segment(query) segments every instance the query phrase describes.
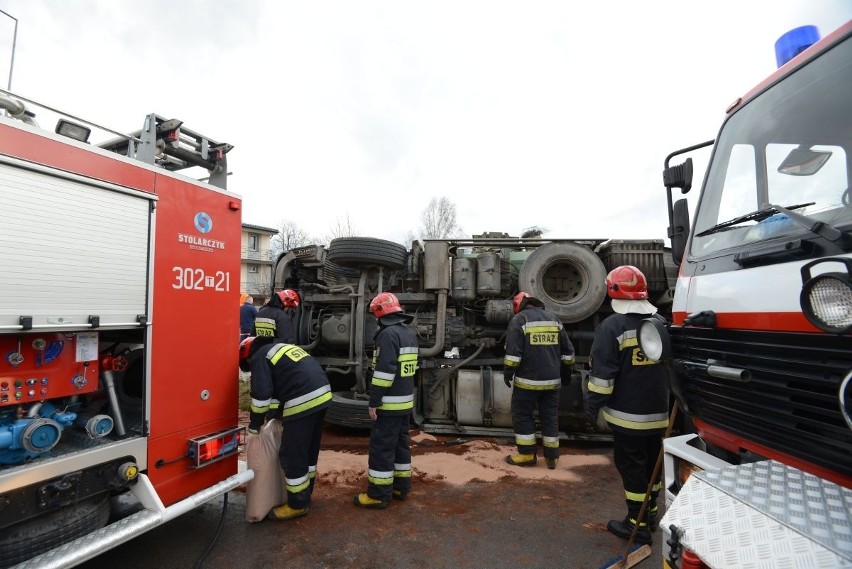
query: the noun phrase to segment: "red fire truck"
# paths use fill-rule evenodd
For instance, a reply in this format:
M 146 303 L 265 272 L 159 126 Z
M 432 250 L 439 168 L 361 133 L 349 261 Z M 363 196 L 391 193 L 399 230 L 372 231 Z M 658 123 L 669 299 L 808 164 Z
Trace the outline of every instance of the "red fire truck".
M 239 473 L 237 456 L 243 430 L 238 426 L 237 348 L 241 220 L 241 198 L 226 190 L 226 158 L 231 146 L 185 128 L 180 121 L 149 114 L 139 131 L 126 135 L 63 115 L 52 132 L 40 128 L 33 110 L 49 115 L 57 111 L 6 91 L 0 91 L 0 306 L 0 566 L 72 567 L 247 482 L 252 471 Z M 137 513 L 109 525 L 110 501 L 120 494 L 138 501 Z M 199 181 L 176 171 L 195 166 L 209 172 L 209 182 Z M 99 145 L 88 141 L 93 131 L 107 139 Z
M 668 361 L 675 398 L 687 417 L 685 434 L 664 441 L 664 476 L 667 510 L 663 523 L 665 568 L 778 567 L 852 567 L 852 406 L 852 196 L 852 20 L 821 40 L 814 26 L 800 27 L 781 37 L 776 45 L 779 70 L 730 107 L 717 139 L 672 153 L 665 161 L 664 181 L 667 188 L 672 249 L 679 271 L 672 308 L 672 326 L 643 323 L 640 345 L 649 357 Z M 672 203 L 672 188 L 690 191 L 693 161 L 669 167 L 670 158 L 713 146 L 692 228 L 685 198 Z

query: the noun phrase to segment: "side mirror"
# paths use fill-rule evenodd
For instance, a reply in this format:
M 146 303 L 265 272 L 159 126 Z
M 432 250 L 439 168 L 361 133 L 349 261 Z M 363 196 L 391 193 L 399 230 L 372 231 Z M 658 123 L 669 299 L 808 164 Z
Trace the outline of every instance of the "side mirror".
M 681 193 L 685 194 L 691 191 L 693 175 L 693 163 L 691 158 L 687 158 L 683 164 L 678 165 L 665 168 L 663 172 L 664 186 L 669 189 L 676 187 L 681 188 Z
M 671 240 L 672 251 L 672 257 L 675 264 L 680 266 L 684 255 L 690 230 L 690 224 L 689 209 L 687 200 L 683 198 L 674 203 L 673 210 L 672 225 L 669 229 L 669 236 Z

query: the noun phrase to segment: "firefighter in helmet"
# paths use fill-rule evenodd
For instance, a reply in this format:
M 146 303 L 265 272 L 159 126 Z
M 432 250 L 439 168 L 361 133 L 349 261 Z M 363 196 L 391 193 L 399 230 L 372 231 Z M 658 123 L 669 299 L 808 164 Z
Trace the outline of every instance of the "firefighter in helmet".
M 291 344 L 277 343 L 272 336 L 247 337 L 240 345 L 239 362 L 241 371 L 251 371 L 251 410 L 248 431 L 250 435 L 257 434 L 267 418 L 267 413 L 277 407 L 277 415 L 284 423 L 278 456 L 286 478 L 287 503 L 273 509 L 269 514 L 270 519 L 287 520 L 307 515 L 317 472 L 317 465 L 325 413 L 333 397 L 328 379 L 319 363 L 300 347 Z
M 372 372 L 368 410 L 372 423 L 370 435 L 368 467 L 368 487 L 366 492 L 354 496 L 354 502 L 358 507 L 380 509 L 385 508 L 392 498 L 404 501 L 410 491 L 412 470 L 409 431 L 414 404 L 414 381 L 419 355 L 418 341 L 413 331 L 406 326 L 414 317 L 404 313 L 396 295 L 385 292 L 377 295 L 369 305 L 370 312 L 378 319 L 378 329 L 374 338 L 375 349 L 372 361 Z
M 507 456 L 505 460 L 510 464 L 520 466 L 533 466 L 537 464 L 537 448 L 534 412 L 537 407 L 541 426 L 543 454 L 548 469 L 555 469 L 559 456 L 558 410 L 559 404 L 559 390 L 564 379 L 569 380 L 575 359 L 573 347 L 567 333 L 558 317 L 545 309 L 542 301 L 523 291 L 514 296 L 512 302 L 514 316 L 507 327 L 504 363 L 504 381 L 510 389 L 514 383 L 511 402 L 511 411 L 517 454 Z
M 291 344 L 296 344 L 298 339 L 296 334 L 295 321 L 295 310 L 299 307 L 300 299 L 297 291 L 286 289 L 274 293 L 267 304 L 262 307 L 257 313 L 254 324 L 254 336 L 263 337 L 272 337 L 279 341 Z
M 612 270 L 605 279 L 613 314 L 604 319 L 596 330 L 590 354 L 591 368 L 586 395 L 586 412 L 592 422 L 600 425 L 604 420 L 613 432 L 613 461 L 622 479 L 627 505 L 627 515 L 624 520 L 610 520 L 607 526 L 609 532 L 628 540 L 637 523 L 637 543 L 650 543 L 657 524 L 657 498 L 661 485 L 658 477 L 648 499 L 646 519 L 638 519 L 661 447 L 662 436 L 668 424 L 669 390 L 665 367 L 647 358 L 638 345 L 638 328 L 643 320 L 651 317 L 663 319 L 657 314 L 657 308 L 648 301 L 648 290 L 645 275 L 635 266 L 623 265 Z

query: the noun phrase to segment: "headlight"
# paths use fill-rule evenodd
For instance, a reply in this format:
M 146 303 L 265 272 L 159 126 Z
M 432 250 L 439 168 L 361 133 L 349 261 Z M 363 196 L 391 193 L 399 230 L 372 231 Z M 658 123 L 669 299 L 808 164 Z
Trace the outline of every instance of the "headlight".
M 803 267 L 802 272 L 803 287 L 800 296 L 800 303 L 803 313 L 810 323 L 822 330 L 837 334 L 846 334 L 852 327 L 852 280 L 850 274 L 852 263 L 849 259 L 827 259 L 813 262 Z M 811 277 L 810 269 L 817 264 L 826 262 L 843 263 L 847 270 L 845 274 L 840 272 L 824 273 Z
M 650 318 L 642 321 L 639 327 L 638 334 L 638 340 L 639 346 L 643 353 L 651 360 L 657 362 L 663 359 L 670 357 L 672 352 L 671 345 L 670 336 L 665 324 L 657 318 Z

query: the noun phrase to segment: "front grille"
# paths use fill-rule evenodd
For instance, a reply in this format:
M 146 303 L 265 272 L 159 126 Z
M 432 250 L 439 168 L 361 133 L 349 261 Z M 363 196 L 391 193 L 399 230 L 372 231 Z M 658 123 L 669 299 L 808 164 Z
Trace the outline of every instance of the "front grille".
M 852 434 L 841 414 L 838 398 L 839 385 L 852 367 L 852 336 L 734 331 L 703 328 L 671 328 L 675 360 L 684 364 L 679 375 L 690 414 L 727 431 L 808 462 L 849 475 L 852 471 Z M 752 378 L 746 382 L 710 377 L 688 365 L 708 363 L 748 370 Z

